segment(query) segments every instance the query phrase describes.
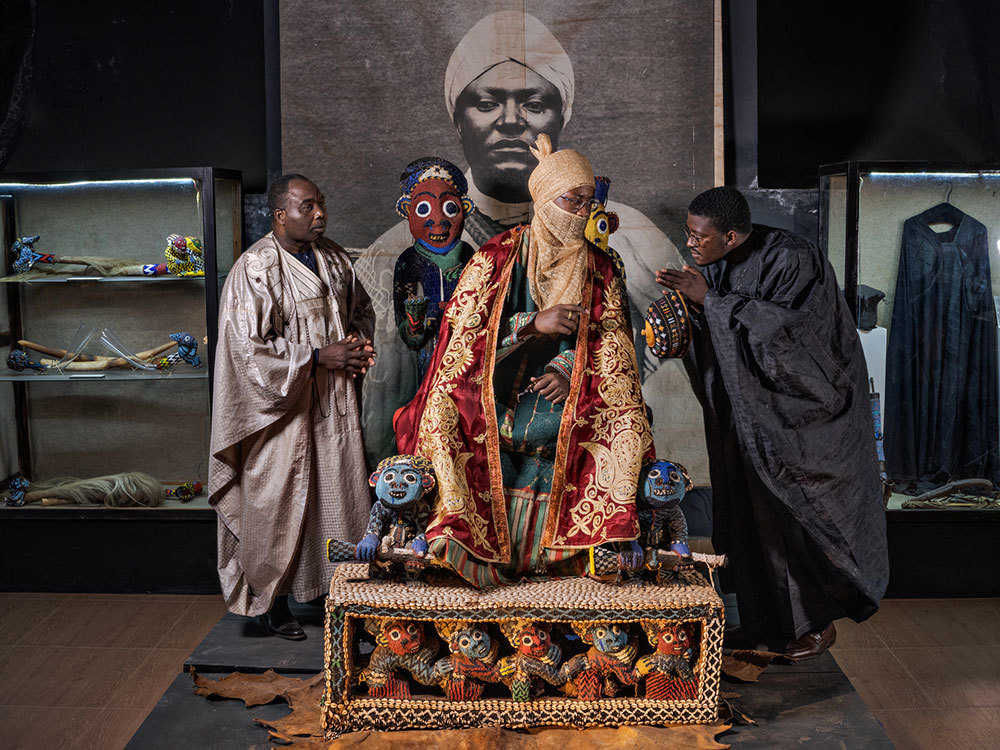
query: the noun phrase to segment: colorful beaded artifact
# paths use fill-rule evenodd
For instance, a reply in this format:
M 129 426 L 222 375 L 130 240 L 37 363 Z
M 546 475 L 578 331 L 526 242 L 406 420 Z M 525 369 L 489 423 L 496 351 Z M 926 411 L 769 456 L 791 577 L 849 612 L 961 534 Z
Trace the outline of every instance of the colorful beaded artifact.
M 357 544 L 354 555 L 356 559 L 370 562 L 369 576 L 373 578 L 385 578 L 400 572 L 393 561 L 375 554 L 381 544 L 389 548 L 408 552 L 412 555 L 403 561 L 403 572 L 407 581 L 416 582 L 424 567 L 422 559 L 428 548 L 425 533 L 430 513 L 430 505 L 426 498 L 436 487 L 436 477 L 431 461 L 415 455 L 395 455 L 382 460 L 368 480 L 376 495 L 364 537 Z
M 204 276 L 203 246 L 199 238 L 195 237 L 172 234 L 167 237 L 167 245 L 164 252 L 167 263 L 167 268 L 170 274 L 181 277 L 198 276 Z
M 649 307 L 646 314 L 644 332 L 647 345 L 656 356 L 662 358 L 680 358 L 686 354 L 690 345 L 692 333 L 689 313 L 683 298 L 675 289 L 664 289 L 662 296 L 656 299 Z
M 399 582 L 369 579 L 365 565 L 349 562 L 336 567 L 326 605 L 325 649 L 326 683 L 321 719 L 328 739 L 348 731 L 430 728 L 569 726 L 578 727 L 711 722 L 716 721 L 725 609 L 713 586 L 692 567 L 681 568 L 676 581 L 623 587 L 585 577 L 527 583 L 480 591 L 456 579 L 415 587 Z M 375 639 L 370 657 L 358 641 Z M 340 543 L 330 540 L 331 558 Z M 436 630 L 444 644 L 431 635 Z

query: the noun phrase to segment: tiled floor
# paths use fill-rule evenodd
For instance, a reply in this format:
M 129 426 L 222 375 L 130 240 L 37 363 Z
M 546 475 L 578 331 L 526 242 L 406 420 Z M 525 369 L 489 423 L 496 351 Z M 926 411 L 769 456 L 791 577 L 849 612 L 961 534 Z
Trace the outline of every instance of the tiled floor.
M 220 596 L 83 595 L 0 593 L 0 725 L 5 747 L 32 750 L 117 750 L 124 746 L 180 670 L 187 656 L 225 612 Z M 886 600 L 878 614 L 863 625 L 840 621 L 834 657 L 899 749 L 1000 747 L 1000 599 L 966 600 Z
M 226 611 L 220 596 L 182 596 L 0 593 L 0 724 L 4 747 L 31 750 L 116 750 L 124 746 L 183 667 L 185 659 Z
M 838 622 L 838 642 L 832 650 L 838 663 L 898 748 L 1000 748 L 1000 599 L 935 599 L 931 600 L 885 600 L 876 616 L 859 626 L 850 621 Z

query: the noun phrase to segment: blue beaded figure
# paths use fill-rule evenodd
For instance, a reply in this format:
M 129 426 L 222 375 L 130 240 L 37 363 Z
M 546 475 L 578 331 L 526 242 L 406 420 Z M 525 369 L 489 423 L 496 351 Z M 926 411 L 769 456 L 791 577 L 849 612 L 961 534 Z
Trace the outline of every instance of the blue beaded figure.
M 665 460 L 658 460 L 643 467 L 637 501 L 641 543 L 647 551 L 647 565 L 657 569 L 656 550 L 667 541 L 671 551 L 684 558 L 690 557 L 687 522 L 678 504 L 693 486 L 685 468 L 678 463 Z
M 423 556 L 428 548 L 425 532 L 430 513 L 430 503 L 424 498 L 436 487 L 436 478 L 431 462 L 421 456 L 407 455 L 395 455 L 381 461 L 369 479 L 369 484 L 374 488 L 377 499 L 371 510 L 365 535 L 357 545 L 355 553 L 357 559 L 370 562 L 371 577 L 386 577 L 392 564 L 375 560 L 375 553 L 384 534 L 392 547 L 411 550 L 418 556 Z M 415 581 L 423 566 L 418 558 L 404 564 L 407 581 Z

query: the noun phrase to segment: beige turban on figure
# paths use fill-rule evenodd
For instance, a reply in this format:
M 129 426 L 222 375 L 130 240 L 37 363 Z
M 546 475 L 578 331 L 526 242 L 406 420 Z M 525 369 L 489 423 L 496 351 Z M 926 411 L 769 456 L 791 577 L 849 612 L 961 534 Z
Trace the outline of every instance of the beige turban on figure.
M 449 116 L 454 119 L 457 99 L 466 86 L 494 67 L 508 61 L 520 63 L 552 83 L 561 95 L 563 126 L 570 120 L 575 86 L 572 65 L 564 49 L 544 24 L 532 15 L 517 11 L 502 11 L 484 17 L 467 32 L 452 54 L 445 75 L 445 97 Z
M 553 152 L 549 136 L 541 133 L 531 151 L 540 162 L 529 177 L 529 190 L 535 204 L 535 214 L 529 230 L 529 248 L 526 262 L 530 293 L 538 308 L 543 310 L 558 304 L 581 304 L 583 285 L 587 264 L 584 231 L 589 218 L 560 209 L 552 200 L 571 190 L 585 186 L 594 186 L 593 170 L 587 158 L 575 150 L 567 149 Z

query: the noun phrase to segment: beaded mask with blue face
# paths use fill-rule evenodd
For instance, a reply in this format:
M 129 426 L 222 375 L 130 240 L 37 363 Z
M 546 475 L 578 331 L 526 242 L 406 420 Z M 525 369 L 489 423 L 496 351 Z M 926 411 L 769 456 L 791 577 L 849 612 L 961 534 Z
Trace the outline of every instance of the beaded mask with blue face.
M 645 467 L 641 478 L 642 494 L 642 501 L 645 506 L 654 510 L 668 509 L 677 507 L 687 491 L 691 489 L 692 483 L 685 469 L 678 464 L 665 460 L 658 460 Z
M 472 625 L 454 632 L 449 640 L 449 647 L 452 652 L 458 651 L 469 659 L 480 661 L 489 658 L 495 650 L 494 643 L 486 631 L 476 626 Z
M 398 455 L 383 460 L 369 478 L 369 484 L 374 488 L 376 496 L 383 505 L 391 509 L 402 509 L 414 504 L 435 487 L 436 481 L 434 472 L 430 462 L 420 456 Z
M 604 653 L 612 653 L 620 650 L 627 644 L 628 634 L 626 626 L 614 623 L 598 623 L 589 628 L 584 639 L 587 642 L 591 642 L 598 651 Z

